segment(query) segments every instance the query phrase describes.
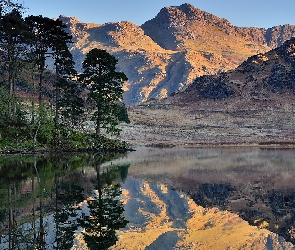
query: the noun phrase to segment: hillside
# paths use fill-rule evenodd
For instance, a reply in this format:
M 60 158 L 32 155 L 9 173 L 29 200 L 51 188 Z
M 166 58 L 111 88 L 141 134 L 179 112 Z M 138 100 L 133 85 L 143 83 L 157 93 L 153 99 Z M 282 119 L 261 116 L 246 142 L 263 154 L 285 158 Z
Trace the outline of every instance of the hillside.
M 196 77 L 226 71 L 235 68 L 250 56 L 268 51 L 280 45 L 284 41 L 292 37 L 295 32 L 295 26 L 289 25 L 274 27 L 269 29 L 247 28 L 235 27 L 227 20 L 200 10 L 189 4 L 162 8 L 155 18 L 144 23 L 141 27 L 129 22 L 112 22 L 104 24 L 96 24 L 82 23 L 76 18 L 61 16 L 60 19 L 66 24 L 74 42 L 70 47 L 79 70 L 85 55 L 89 50 L 95 47 L 106 50 L 118 59 L 118 69 L 124 72 L 129 79 L 124 88 L 124 102 L 129 105 L 143 102 L 153 98 L 164 98 L 177 91 L 186 88 Z
M 177 95 L 181 100 L 185 101 L 197 99 L 228 99 L 236 97 L 249 101 L 268 102 L 273 100 L 273 94 L 278 94 L 287 95 L 294 98 L 295 88 L 295 72 L 294 68 L 295 64 L 295 38 L 292 38 L 284 43 L 283 45 L 264 54 L 261 53 L 250 57 L 235 69 L 215 75 L 202 76 L 196 79 L 184 92 Z M 285 100 L 285 96 L 281 98 Z

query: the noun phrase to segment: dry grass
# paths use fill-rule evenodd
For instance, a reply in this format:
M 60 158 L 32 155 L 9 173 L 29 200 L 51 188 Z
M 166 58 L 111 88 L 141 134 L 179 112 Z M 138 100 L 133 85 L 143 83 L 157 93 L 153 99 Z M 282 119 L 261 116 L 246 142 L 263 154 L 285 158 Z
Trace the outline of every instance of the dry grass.
M 193 100 L 190 102 L 191 97 L 187 93 L 183 93 L 184 97 L 188 100 L 184 105 L 181 105 L 181 99 L 167 99 L 158 103 L 156 102 L 139 106 L 133 106 L 128 108 L 131 124 L 122 126 L 123 129 L 122 138 L 132 145 L 180 145 L 203 146 L 225 145 L 262 146 L 276 146 L 293 147 L 295 144 L 295 135 L 294 128 L 295 124 L 293 100 L 293 95 L 287 95 L 282 98 L 279 94 L 273 94 L 273 98 L 268 101 L 255 100 L 247 101 L 237 99 L 224 100 L 216 102 L 212 100 L 198 101 Z

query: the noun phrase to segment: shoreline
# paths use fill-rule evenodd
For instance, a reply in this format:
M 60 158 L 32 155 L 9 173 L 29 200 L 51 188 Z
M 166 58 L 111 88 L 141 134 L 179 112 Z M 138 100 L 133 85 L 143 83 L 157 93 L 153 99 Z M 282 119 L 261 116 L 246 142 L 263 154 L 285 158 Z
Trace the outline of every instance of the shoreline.
M 159 148 L 163 149 L 168 148 L 223 148 L 258 148 L 267 150 L 268 149 L 276 149 L 280 150 L 289 149 L 295 149 L 295 144 L 289 144 L 285 145 L 279 144 L 254 144 L 256 143 L 250 144 L 229 144 L 225 143 L 221 144 L 218 143 L 214 144 L 187 143 L 183 144 L 156 143 L 156 144 L 149 144 L 143 145 L 141 144 L 133 145 L 132 148 L 126 149 L 112 149 L 114 150 L 106 149 L 92 150 L 88 149 L 70 150 L 61 150 L 63 149 L 55 150 L 16 150 L 0 151 L 0 155 L 35 155 L 58 154 L 64 154 L 62 153 L 71 154 L 77 154 L 75 153 L 81 154 L 88 153 L 86 154 L 107 153 L 124 153 L 136 151 L 136 147 L 155 148 Z
M 219 144 L 221 143 L 210 144 L 190 143 L 180 144 L 176 144 L 178 145 L 173 144 L 155 143 L 156 144 L 139 145 L 141 146 L 153 148 L 171 148 L 175 147 L 190 148 L 232 148 L 237 147 L 245 148 L 249 147 L 267 149 L 295 149 L 295 143 L 293 144 L 279 144 L 281 143 L 273 144 L 263 144 L 265 143 L 259 144 L 255 143 L 251 144 L 229 144 L 225 143 Z
M 190 143 L 178 144 L 162 143 L 140 144 L 133 144 L 131 148 L 127 149 L 99 149 L 95 150 L 91 149 L 85 149 L 71 150 L 67 149 L 41 150 L 14 150 L 0 151 L 0 155 L 4 156 L 15 155 L 36 155 L 59 154 L 85 154 L 108 153 L 126 153 L 136 151 L 136 148 L 140 147 L 151 148 L 158 148 L 162 149 L 173 148 L 259 148 L 263 150 L 272 149 L 282 150 L 289 149 L 295 149 L 295 144 L 276 143 L 278 144 L 264 144 L 262 141 L 262 144 L 252 143 L 254 144 L 241 144 L 219 143 L 206 144 L 204 143 Z
M 82 149 L 76 149 L 78 150 L 70 149 L 72 150 L 66 149 L 59 149 L 35 150 L 16 150 L 0 151 L 0 155 L 36 155 L 55 154 L 61 154 L 65 153 L 72 154 L 79 153 L 77 154 L 85 153 L 89 154 L 102 153 L 124 153 L 134 151 L 133 147 L 129 149 Z

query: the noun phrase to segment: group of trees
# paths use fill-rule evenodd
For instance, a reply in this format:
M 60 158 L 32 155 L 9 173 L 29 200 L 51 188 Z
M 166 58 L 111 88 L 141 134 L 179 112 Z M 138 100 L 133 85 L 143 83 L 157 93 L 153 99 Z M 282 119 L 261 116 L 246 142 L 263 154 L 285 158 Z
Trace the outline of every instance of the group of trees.
M 72 37 L 66 32 L 66 26 L 58 19 L 51 19 L 40 15 L 23 17 L 23 6 L 15 3 L 11 0 L 0 1 L 0 114 L 0 127 L 7 127 L 8 123 L 14 126 L 22 124 L 30 125 L 29 133 L 35 143 L 44 131 L 48 131 L 49 124 L 54 128 L 78 126 L 81 118 L 91 119 L 95 122 L 97 135 L 101 133 L 101 128 L 105 128 L 107 132 L 117 133 L 118 120 L 126 111 L 121 101 L 123 92 L 122 87 L 123 83 L 128 80 L 125 74 L 121 72 L 116 72 L 116 66 L 117 60 L 107 52 L 96 48 L 89 51 L 82 65 L 83 71 L 80 75 L 76 72 L 73 57 L 68 46 L 71 42 Z M 53 61 L 54 71 L 49 71 L 46 66 L 48 59 Z M 128 122 L 128 116 L 122 116 Z M 0 140 L 5 135 L 1 134 Z M 22 92 L 16 91 L 21 88 Z M 27 93 L 20 95 L 26 91 Z

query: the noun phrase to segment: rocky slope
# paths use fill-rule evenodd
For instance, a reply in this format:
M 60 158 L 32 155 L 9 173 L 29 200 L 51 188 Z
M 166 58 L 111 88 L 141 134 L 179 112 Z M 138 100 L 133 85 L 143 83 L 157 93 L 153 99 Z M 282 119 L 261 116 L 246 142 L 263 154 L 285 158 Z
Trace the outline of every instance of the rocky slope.
M 118 59 L 118 70 L 123 71 L 129 79 L 124 88 L 124 100 L 126 104 L 140 103 L 152 98 L 163 98 L 176 91 L 185 88 L 198 76 L 217 73 L 235 68 L 250 56 L 261 52 L 265 52 L 279 45 L 284 41 L 292 37 L 295 32 L 295 26 L 289 25 L 274 27 L 269 29 L 247 28 L 235 27 L 227 20 L 200 10 L 189 4 L 179 6 L 163 8 L 154 19 L 148 21 L 140 27 L 130 22 L 120 22 L 101 24 L 82 23 L 75 18 L 61 16 L 60 19 L 68 26 L 68 31 L 72 34 L 74 43 L 70 46 L 79 70 L 86 53 L 91 49 L 95 47 L 106 50 Z
M 286 94 L 291 97 L 294 96 L 295 90 L 295 72 L 294 68 L 295 64 L 295 38 L 292 38 L 284 43 L 283 45 L 264 54 L 258 54 L 250 57 L 234 70 L 231 70 L 217 75 L 203 76 L 196 78 L 194 82 L 182 93 L 176 96 L 182 96 L 182 99 L 188 101 L 187 98 L 194 99 L 225 99 L 237 97 L 251 101 L 257 101 L 264 102 L 272 100 L 274 93 L 283 94 L 282 99 L 284 99 Z

